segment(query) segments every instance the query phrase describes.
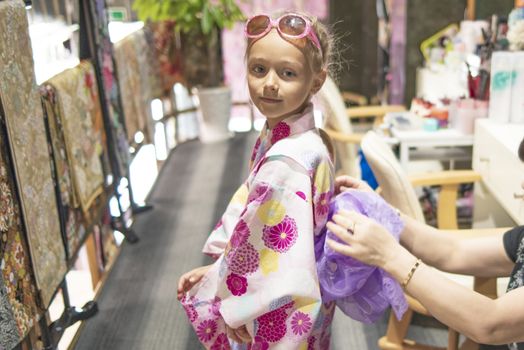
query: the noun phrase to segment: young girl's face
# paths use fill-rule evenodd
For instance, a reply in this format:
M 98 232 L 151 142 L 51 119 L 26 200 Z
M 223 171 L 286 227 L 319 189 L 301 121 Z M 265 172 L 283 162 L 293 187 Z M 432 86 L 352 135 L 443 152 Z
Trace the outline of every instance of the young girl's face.
M 313 72 L 303 50 L 280 37 L 277 31 L 273 29 L 265 36 L 253 43 L 249 51 L 247 60 L 249 93 L 254 104 L 266 117 L 270 128 L 286 118 L 302 110 L 309 101 L 311 96 L 319 90 L 323 82 L 322 73 Z

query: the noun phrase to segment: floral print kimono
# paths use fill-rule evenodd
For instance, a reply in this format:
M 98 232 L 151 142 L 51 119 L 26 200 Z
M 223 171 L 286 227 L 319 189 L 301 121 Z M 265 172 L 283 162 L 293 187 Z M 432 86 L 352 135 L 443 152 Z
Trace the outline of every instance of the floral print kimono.
M 203 249 L 204 253 L 217 257 L 216 261 L 201 280 L 183 298 L 182 303 L 199 339 L 206 348 L 215 350 L 235 348 L 252 349 L 329 349 L 330 327 L 335 307 L 334 303 L 322 303 L 315 261 L 314 238 L 324 232 L 334 182 L 332 161 L 319 133 L 314 124 L 313 109 L 311 104 L 300 114 L 292 116 L 279 123 L 271 130 L 263 130 L 255 145 L 251 161 L 251 172 L 246 182 L 237 190 L 220 221 L 209 237 Z M 230 342 L 226 335 L 225 322 L 234 329 L 245 325 L 254 342 L 246 346 Z

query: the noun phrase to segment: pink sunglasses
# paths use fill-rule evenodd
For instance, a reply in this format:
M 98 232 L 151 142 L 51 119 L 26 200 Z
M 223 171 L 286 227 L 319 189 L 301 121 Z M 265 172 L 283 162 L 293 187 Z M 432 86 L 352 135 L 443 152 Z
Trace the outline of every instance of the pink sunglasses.
M 249 38 L 256 39 L 263 37 L 273 28 L 277 28 L 277 30 L 282 37 L 292 39 L 300 39 L 306 37 L 308 37 L 315 46 L 322 52 L 318 38 L 312 27 L 311 21 L 307 18 L 298 14 L 288 13 L 275 20 L 271 19 L 270 16 L 263 14 L 254 16 L 248 19 L 244 28 L 245 35 Z

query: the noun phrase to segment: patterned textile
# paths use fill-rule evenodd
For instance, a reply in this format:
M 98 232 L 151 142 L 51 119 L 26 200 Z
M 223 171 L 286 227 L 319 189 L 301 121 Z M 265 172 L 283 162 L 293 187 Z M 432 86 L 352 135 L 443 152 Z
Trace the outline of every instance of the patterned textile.
M 7 293 L 4 284 L 2 276 L 0 276 L 0 349 L 11 349 L 15 347 L 21 340 L 16 327 L 16 322 L 8 300 Z
M 25 7 L 23 1 L 1 1 L 0 6 L 0 97 L 5 113 L 5 118 L 17 180 L 20 190 L 21 204 L 37 285 L 40 290 L 43 304 L 47 307 L 54 292 L 65 275 L 66 269 L 65 253 L 61 235 L 51 170 L 51 163 L 48 151 L 40 101 L 34 79 L 33 62 Z
M 154 44 L 154 35 L 151 29 L 147 26 L 143 28 L 143 32 L 142 39 L 136 41 L 141 45 L 137 47 L 137 53 L 139 49 L 140 50 L 145 50 L 146 54 L 147 61 L 145 65 L 148 81 L 148 86 L 149 94 L 148 96 L 151 100 L 155 98 L 161 97 L 163 95 L 162 82 L 160 75 L 160 68 L 159 63 Z
M 509 257 L 515 262 L 515 266 L 510 277 L 507 289 L 508 292 L 517 288 L 524 287 L 524 226 L 518 226 L 510 230 L 504 236 L 513 237 L 513 243 L 510 245 L 506 245 L 506 241 L 507 237 L 504 237 L 505 241 L 505 247 Z M 508 252 L 508 248 L 512 248 L 510 252 Z
M 195 285 L 181 301 L 200 340 L 207 349 L 227 349 L 229 345 L 225 330 L 225 323 L 234 328 L 245 325 L 255 341 L 248 348 L 265 349 L 328 349 L 330 341 L 330 326 L 334 311 L 334 303 L 324 303 L 321 297 L 315 261 L 314 238 L 323 233 L 333 189 L 333 166 L 327 150 L 314 126 L 313 109 L 311 104 L 304 113 L 289 117 L 268 131 L 263 131 L 253 150 L 251 172 L 247 180 L 234 195 L 221 220 L 206 242 L 204 253 L 219 257 L 199 284 Z
M 87 212 L 93 201 L 103 190 L 104 179 L 100 157 L 103 151 L 103 124 L 97 86 L 93 67 L 89 62 L 85 61 L 76 67 L 65 71 L 50 79 L 47 83 L 55 88 L 59 109 L 69 164 L 78 203 L 74 203 L 75 207 L 79 205 L 83 211 Z
M 45 84 L 41 89 L 42 99 L 50 137 L 50 146 L 53 151 L 53 157 L 57 186 L 60 192 L 59 197 L 63 230 L 65 235 L 64 240 L 66 243 L 66 251 L 69 262 L 79 246 L 86 233 L 85 228 L 82 224 L 82 214 L 81 210 L 76 210 L 75 205 L 78 201 L 75 194 L 71 169 L 66 145 L 62 120 L 55 90 L 51 85 Z
M 118 70 L 119 81 L 124 108 L 128 140 L 132 141 L 135 133 L 139 131 L 143 132 L 147 143 L 153 142 L 154 128 L 150 105 L 152 100 L 160 95 L 161 88 L 156 69 L 150 56 L 154 49 L 146 39 L 146 34 L 144 30 L 139 30 L 134 32 L 115 44 L 115 56 Z
M 130 161 L 129 148 L 124 125 L 122 105 L 120 99 L 120 92 L 117 83 L 113 57 L 113 45 L 110 40 L 108 29 L 108 16 L 106 10 L 105 0 L 88 1 L 95 28 L 93 32 L 96 45 L 98 49 L 96 56 L 98 63 L 96 67 L 101 70 L 99 77 L 101 77 L 103 90 L 108 116 L 113 143 L 115 167 L 114 171 L 118 171 L 117 177 L 124 176 L 127 172 L 127 168 Z
M 175 83 L 184 81 L 182 74 L 182 52 L 180 48 L 177 48 L 174 27 L 176 22 L 172 21 L 149 22 L 148 25 L 152 32 L 154 44 L 160 72 L 160 77 L 164 94 L 169 94 L 172 88 Z
M 391 275 L 379 268 L 365 264 L 355 259 L 333 251 L 326 242 L 326 237 L 342 243 L 344 243 L 327 228 L 326 233 L 315 238 L 315 250 L 319 280 L 324 301 L 335 301 L 340 310 L 353 319 L 370 324 L 378 321 L 386 309 L 391 307 L 399 321 L 408 307 L 404 293 L 400 285 Z M 404 227 L 403 221 L 388 203 L 375 192 L 348 190 L 339 194 L 331 201 L 328 220 L 332 220 L 332 216 L 340 210 L 354 211 L 370 218 L 385 228 L 398 240 Z
M 2 287 L 2 299 L 5 298 L 8 303 L 16 323 L 18 337 L 23 338 L 36 323 L 40 311 L 37 306 L 37 293 L 26 241 L 23 232 L 22 220 L 14 178 L 13 170 L 8 161 L 8 149 L 4 137 L 4 129 L 0 135 L 0 268 L 2 272 L 0 276 Z M 4 331 L 10 329 L 0 325 L 0 340 L 7 336 Z M 0 347 L 5 346 L 5 342 L 0 341 Z M 7 320 L 3 315 L 0 319 Z
M 518 288 L 524 288 L 524 226 L 517 226 L 505 233 L 503 239 L 504 247 L 508 256 L 515 264 L 511 274 L 507 289 L 507 293 Z M 513 343 L 507 345 L 510 350 L 524 350 L 524 342 L 519 343 Z

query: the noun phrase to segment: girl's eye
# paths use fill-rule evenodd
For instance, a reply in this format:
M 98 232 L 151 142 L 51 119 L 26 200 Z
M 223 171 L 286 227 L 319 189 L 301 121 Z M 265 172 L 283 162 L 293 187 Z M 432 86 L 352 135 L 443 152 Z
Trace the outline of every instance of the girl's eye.
M 282 73 L 284 77 L 289 78 L 297 76 L 295 75 L 297 74 L 293 71 L 288 69 L 284 69 Z
M 263 72 L 265 71 L 264 67 L 260 66 L 261 65 L 257 65 L 253 67 L 252 66 L 252 71 L 257 74 L 265 73 Z

